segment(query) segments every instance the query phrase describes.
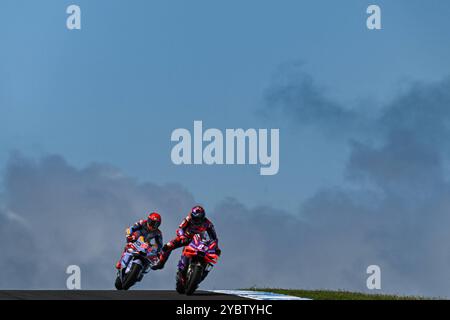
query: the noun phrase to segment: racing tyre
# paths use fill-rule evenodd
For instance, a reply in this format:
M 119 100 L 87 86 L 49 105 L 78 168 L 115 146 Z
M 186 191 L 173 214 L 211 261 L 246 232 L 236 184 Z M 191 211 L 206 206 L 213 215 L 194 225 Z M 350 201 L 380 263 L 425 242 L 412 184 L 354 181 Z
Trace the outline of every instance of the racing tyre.
M 117 276 L 115 282 L 115 288 L 118 290 L 123 290 L 122 284 L 121 280 L 119 276 Z
M 200 265 L 190 265 L 187 271 L 186 280 L 187 281 L 186 288 L 186 294 L 188 295 L 192 295 L 198 287 L 199 284 L 201 280 L 203 271 L 203 267 Z
M 184 294 L 185 292 L 185 288 L 183 278 L 183 276 L 180 271 L 178 271 L 176 277 L 176 291 L 180 294 Z
M 142 267 L 142 266 L 136 263 L 131 267 L 131 270 L 125 276 L 122 287 L 123 287 L 123 290 L 127 290 L 131 287 L 136 283 L 140 273 L 141 273 Z

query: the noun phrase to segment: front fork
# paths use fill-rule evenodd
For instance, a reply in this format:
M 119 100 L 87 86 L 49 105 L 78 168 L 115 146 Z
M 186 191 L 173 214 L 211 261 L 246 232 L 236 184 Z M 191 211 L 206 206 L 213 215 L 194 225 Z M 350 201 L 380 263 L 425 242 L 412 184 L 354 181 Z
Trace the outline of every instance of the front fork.
M 132 257 L 129 253 L 125 252 L 122 255 L 120 262 L 121 263 L 121 267 L 118 271 L 117 274 L 119 278 L 120 278 L 122 282 L 123 280 L 124 275 L 129 268 L 130 266 L 130 261 L 132 258 Z
M 183 256 L 182 255 L 178 263 L 178 268 L 179 272 L 184 274 L 185 273 L 187 268 L 189 264 L 189 259 L 187 257 Z
M 118 271 L 118 275 L 123 282 L 124 275 L 129 272 L 133 264 L 138 262 L 133 263 L 134 259 L 133 260 L 134 256 L 132 254 L 126 253 L 125 253 L 121 260 L 122 268 Z M 144 274 L 149 271 L 146 272 L 146 266 L 141 263 L 138 264 L 141 264 L 143 268 L 140 276 L 138 281 L 142 280 Z

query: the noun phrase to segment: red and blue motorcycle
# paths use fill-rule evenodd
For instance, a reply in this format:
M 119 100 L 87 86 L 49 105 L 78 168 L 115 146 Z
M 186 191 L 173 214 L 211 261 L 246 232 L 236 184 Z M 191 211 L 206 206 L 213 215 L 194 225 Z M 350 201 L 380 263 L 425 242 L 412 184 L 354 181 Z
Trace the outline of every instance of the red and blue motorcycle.
M 144 239 L 141 235 L 136 241 L 128 243 L 126 246 L 125 252 L 121 259 L 121 267 L 118 271 L 115 283 L 116 290 L 127 290 L 133 286 L 137 282 L 141 281 L 146 273 L 150 270 L 151 266 L 157 264 L 159 260 L 156 246 L 152 246 L 144 241 Z

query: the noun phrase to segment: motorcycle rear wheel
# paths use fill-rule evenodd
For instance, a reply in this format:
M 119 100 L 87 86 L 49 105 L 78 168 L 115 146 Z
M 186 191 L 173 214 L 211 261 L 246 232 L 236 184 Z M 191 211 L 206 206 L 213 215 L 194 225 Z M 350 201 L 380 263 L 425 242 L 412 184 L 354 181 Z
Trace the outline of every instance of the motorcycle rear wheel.
M 131 270 L 126 274 L 122 285 L 123 289 L 123 290 L 127 290 L 135 284 L 137 280 L 142 269 L 142 266 L 136 263 L 131 267 Z

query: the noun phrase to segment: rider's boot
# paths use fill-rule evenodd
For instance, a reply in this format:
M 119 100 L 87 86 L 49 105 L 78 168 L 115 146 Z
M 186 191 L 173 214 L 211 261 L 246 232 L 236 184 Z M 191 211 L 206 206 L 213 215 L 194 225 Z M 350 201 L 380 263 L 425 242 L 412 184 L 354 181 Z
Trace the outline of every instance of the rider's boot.
M 164 251 L 164 248 L 160 254 L 159 259 L 159 260 L 157 264 L 151 267 L 151 269 L 156 270 L 163 269 L 166 262 L 171 253 L 171 249 L 170 251 Z

